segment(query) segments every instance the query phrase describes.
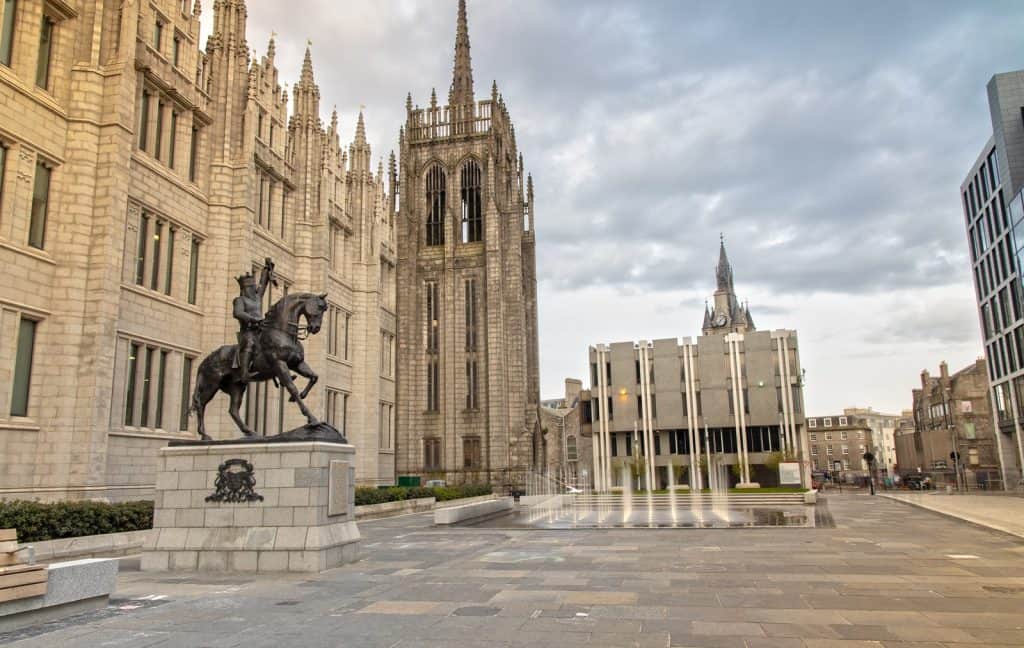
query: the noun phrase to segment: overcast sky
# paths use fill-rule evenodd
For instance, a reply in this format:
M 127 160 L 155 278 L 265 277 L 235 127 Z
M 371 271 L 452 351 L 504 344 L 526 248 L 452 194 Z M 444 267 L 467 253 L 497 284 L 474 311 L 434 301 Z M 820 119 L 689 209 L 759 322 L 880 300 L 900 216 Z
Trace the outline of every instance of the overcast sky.
M 496 78 L 516 124 L 517 140 L 536 185 L 542 398 L 559 396 L 565 376 L 586 378 L 587 346 L 593 343 L 699 335 L 704 302 L 713 292 L 719 233 L 724 233 L 740 298 L 748 301 L 758 329 L 791 328 L 799 331 L 809 414 L 827 414 L 854 405 L 895 412 L 907 407 L 921 370 L 946 359 L 955 371 L 982 353 L 957 190 L 991 132 L 985 86 L 992 74 L 1024 67 L 1024 2 L 714 2 L 590 0 L 470 0 L 469 26 L 477 94 L 483 98 Z M 450 84 L 457 1 L 453 0 L 249 0 L 249 46 L 263 54 L 271 31 L 277 32 L 278 65 L 284 82 L 297 80 L 306 41 L 310 38 L 325 122 L 336 104 L 343 133 L 350 138 L 360 106 L 365 104 L 367 127 L 376 159 L 396 147 L 407 91 L 420 106 L 428 103 L 432 86 L 444 97 Z

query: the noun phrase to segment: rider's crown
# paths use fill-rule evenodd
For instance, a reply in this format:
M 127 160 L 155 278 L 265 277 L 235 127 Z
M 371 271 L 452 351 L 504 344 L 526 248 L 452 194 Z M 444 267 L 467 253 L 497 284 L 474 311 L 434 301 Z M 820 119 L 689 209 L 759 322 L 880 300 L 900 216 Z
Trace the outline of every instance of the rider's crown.
M 256 285 L 256 281 L 254 276 L 250 273 L 246 273 L 246 274 L 236 277 L 237 282 L 241 288 L 251 287 Z

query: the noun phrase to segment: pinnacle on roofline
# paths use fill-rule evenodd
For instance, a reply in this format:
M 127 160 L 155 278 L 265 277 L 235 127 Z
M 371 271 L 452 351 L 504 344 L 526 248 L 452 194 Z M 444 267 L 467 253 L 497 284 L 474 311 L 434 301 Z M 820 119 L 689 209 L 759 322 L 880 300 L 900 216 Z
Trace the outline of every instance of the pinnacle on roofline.
M 452 105 L 465 105 L 474 103 L 472 71 L 466 7 L 466 0 L 459 0 L 452 85 L 449 100 Z

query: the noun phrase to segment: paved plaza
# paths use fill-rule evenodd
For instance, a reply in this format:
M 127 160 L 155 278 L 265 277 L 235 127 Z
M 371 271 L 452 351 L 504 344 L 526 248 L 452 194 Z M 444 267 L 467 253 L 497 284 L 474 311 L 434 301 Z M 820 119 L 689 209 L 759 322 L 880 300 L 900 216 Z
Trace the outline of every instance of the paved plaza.
M 552 531 L 431 527 L 429 516 L 417 515 L 362 523 L 364 560 L 317 576 L 214 576 L 140 573 L 125 560 L 116 599 L 108 609 L 0 637 L 0 644 L 21 648 L 116 646 L 290 648 L 330 646 L 470 648 L 480 646 L 662 646 L 859 648 L 863 647 L 1024 646 L 1024 541 L 884 498 L 855 494 L 826 497 L 835 528 L 598 530 Z
M 886 496 L 956 518 L 998 530 L 1024 538 L 1024 497 L 1010 496 L 999 494 L 968 494 L 946 495 L 940 492 L 927 492 L 921 493 L 899 492 Z

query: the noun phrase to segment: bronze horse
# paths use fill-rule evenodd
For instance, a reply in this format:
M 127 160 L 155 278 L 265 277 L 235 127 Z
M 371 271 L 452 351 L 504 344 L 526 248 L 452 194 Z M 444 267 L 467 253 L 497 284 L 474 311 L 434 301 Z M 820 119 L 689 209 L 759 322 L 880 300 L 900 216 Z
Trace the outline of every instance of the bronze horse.
M 266 314 L 260 329 L 258 345 L 252 359 L 253 377 L 249 382 L 264 382 L 272 379 L 289 390 L 291 402 L 296 402 L 311 426 L 319 422 L 306 406 L 303 401 L 319 378 L 305 361 L 303 347 L 300 341 L 300 333 L 315 334 L 320 330 L 324 313 L 327 309 L 326 294 L 295 293 L 286 296 L 274 304 Z M 238 369 L 234 367 L 238 345 L 225 345 L 210 353 L 199 366 L 191 407 L 197 416 L 199 437 L 205 440 L 211 439 L 205 430 L 204 414 L 206 406 L 219 390 L 225 392 L 230 398 L 229 413 L 241 432 L 248 438 L 256 435 L 238 414 L 248 382 L 239 379 Z M 292 378 L 293 371 L 309 380 L 300 394 Z M 300 317 L 305 318 L 306 325 L 300 324 Z

